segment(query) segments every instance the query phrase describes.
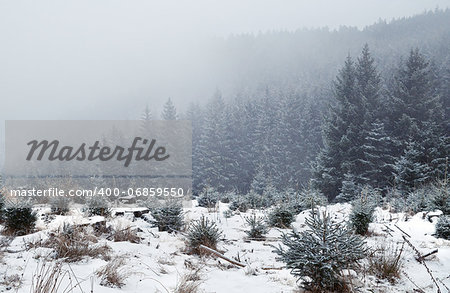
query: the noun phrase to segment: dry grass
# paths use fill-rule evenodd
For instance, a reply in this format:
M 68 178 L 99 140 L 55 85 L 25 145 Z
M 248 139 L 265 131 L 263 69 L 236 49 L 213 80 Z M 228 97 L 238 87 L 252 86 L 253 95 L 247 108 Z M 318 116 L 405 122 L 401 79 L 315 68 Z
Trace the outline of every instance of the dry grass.
M 96 275 L 101 278 L 100 285 L 113 288 L 120 288 L 125 285 L 125 281 L 131 273 L 124 267 L 126 263 L 124 257 L 115 257 L 109 262 L 104 266 L 97 271 Z
M 110 259 L 109 253 L 111 249 L 107 244 L 99 244 L 97 238 L 87 231 L 86 227 L 69 227 L 65 226 L 62 231 L 50 235 L 50 238 L 43 242 L 44 247 L 52 248 L 55 250 L 57 258 L 61 258 L 68 262 L 74 262 L 82 260 L 86 256 L 95 258 L 100 257 L 106 260 Z
M 127 241 L 133 243 L 139 243 L 141 242 L 141 238 L 137 235 L 136 229 L 132 229 L 131 227 L 126 227 L 126 228 L 118 230 L 113 230 L 112 233 L 111 237 L 114 242 L 118 242 Z
M 198 268 L 194 268 L 190 269 L 183 274 L 180 278 L 174 291 L 174 293 L 197 293 L 202 282 L 201 281 L 201 277 L 200 272 L 201 268 L 196 267 Z
M 22 284 L 22 282 L 21 277 L 17 274 L 15 274 L 9 275 L 5 272 L 0 280 L 0 285 L 4 286 L 6 289 L 7 290 L 15 289 L 18 290 Z
M 71 270 L 64 270 L 62 262 L 50 263 L 44 262 L 39 264 L 38 263 L 35 273 L 33 274 L 31 287 L 30 289 L 30 293 L 67 293 L 74 292 L 75 288 L 79 287 L 79 283 L 76 277 Z M 65 281 L 64 285 L 61 284 Z
M 376 276 L 381 279 L 387 280 L 392 283 L 395 283 L 400 276 L 403 264 L 402 256 L 404 249 L 404 243 L 401 245 L 385 245 L 381 246 L 376 249 L 369 255 L 368 260 L 369 261 L 368 272 Z

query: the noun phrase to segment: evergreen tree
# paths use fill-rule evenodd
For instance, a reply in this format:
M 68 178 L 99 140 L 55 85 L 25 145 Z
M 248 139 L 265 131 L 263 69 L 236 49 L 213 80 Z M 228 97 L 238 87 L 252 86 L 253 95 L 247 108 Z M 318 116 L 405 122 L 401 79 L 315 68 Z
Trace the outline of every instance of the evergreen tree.
M 308 290 L 315 292 L 323 292 L 327 290 L 334 292 L 342 292 L 345 287 L 342 276 L 344 270 L 353 268 L 357 266 L 359 261 L 365 256 L 366 252 L 365 244 L 359 236 L 353 234 L 349 228 L 341 224 L 333 222 L 329 214 L 318 215 L 318 211 L 313 210 L 311 217 L 306 219 L 307 230 L 299 233 L 294 231 L 288 234 L 283 234 L 282 238 L 282 242 L 287 248 L 278 247 L 275 251 L 279 256 L 280 260 L 286 263 L 286 267 L 291 269 L 291 273 L 303 281 L 302 285 Z
M 418 141 L 422 132 L 423 132 L 427 122 L 432 122 L 434 121 L 441 122 L 442 118 L 442 113 L 440 109 L 439 97 L 435 93 L 433 87 L 432 76 L 429 64 L 424 55 L 421 54 L 418 49 L 410 50 L 409 56 L 405 64 L 401 64 L 395 77 L 394 84 L 394 88 L 391 95 L 391 130 L 397 140 L 402 142 L 402 147 L 396 151 L 400 155 L 405 148 L 408 141 Z
M 378 120 L 371 123 L 370 128 L 367 134 L 364 145 L 362 147 L 364 151 L 364 160 L 367 165 L 362 177 L 367 178 L 367 183 L 372 186 L 384 189 L 393 183 L 393 176 L 395 159 L 391 154 L 395 144 L 385 131 L 384 124 Z
M 366 104 L 365 97 L 360 94 L 355 67 L 350 55 L 336 78 L 335 87 L 335 92 L 336 104 L 332 107 L 326 122 L 324 132 L 324 137 L 325 147 L 319 156 L 318 163 L 316 170 L 316 185 L 329 199 L 333 199 L 339 194 L 344 178 L 344 173 L 353 174 L 354 178 L 356 184 L 365 183 L 361 175 L 364 169 L 364 163 L 363 159 L 364 153 L 362 147 L 365 141 L 365 132 L 363 127 L 365 126 Z
M 339 202 L 348 202 L 354 200 L 359 193 L 361 189 L 361 188 L 356 182 L 355 177 L 354 175 L 350 173 L 346 173 L 342 182 L 342 186 L 341 191 L 337 197 L 336 196 L 336 201 Z
M 429 173 L 429 168 L 426 164 L 422 163 L 423 160 L 424 150 L 420 144 L 412 141 L 410 141 L 407 145 L 404 153 L 397 161 L 394 167 L 396 175 L 395 181 L 398 189 L 406 194 L 423 185 L 429 178 L 425 175 Z
M 177 120 L 178 118 L 177 112 L 175 107 L 171 99 L 169 97 L 167 101 L 164 105 L 163 110 L 163 111 L 161 115 L 162 119 L 165 120 Z
M 227 141 L 227 130 L 226 111 L 227 111 L 225 103 L 220 92 L 216 90 L 216 93 L 206 106 L 204 118 L 204 126 L 201 133 L 199 151 L 201 157 L 199 169 L 201 170 L 200 178 L 203 178 L 203 184 L 206 186 L 214 186 L 219 192 L 224 191 L 228 184 L 229 177 L 227 177 L 227 172 L 232 166 L 232 161 L 230 161 L 228 155 L 232 153 L 229 145 Z
M 358 59 L 356 66 L 356 77 L 358 93 L 362 96 L 366 103 L 367 113 L 364 113 L 370 117 L 366 117 L 366 119 L 369 123 L 373 122 L 374 120 L 382 118 L 381 104 L 380 97 L 381 83 L 381 79 L 380 75 L 377 70 L 375 65 L 374 60 L 370 53 L 368 44 L 366 43 L 363 48 L 361 55 Z
M 450 133 L 450 57 L 446 57 L 448 58 L 443 63 L 440 74 L 440 92 L 439 94 L 441 99 L 441 103 L 443 106 L 444 112 L 443 127 L 446 133 Z
M 251 190 L 260 195 L 262 195 L 264 191 L 266 188 L 268 179 L 267 178 L 262 167 L 263 166 L 259 166 L 257 170 L 256 174 L 251 184 Z
M 152 114 L 150 108 L 149 110 L 149 105 L 147 104 L 140 118 L 140 120 L 144 121 L 148 121 L 152 120 Z
M 186 114 L 186 119 L 190 121 L 192 126 L 192 160 L 193 182 L 193 193 L 198 194 L 202 190 L 202 186 L 203 179 L 201 176 L 201 162 L 202 158 L 200 152 L 200 141 L 201 135 L 203 128 L 203 111 L 201 107 L 197 104 L 191 103 Z

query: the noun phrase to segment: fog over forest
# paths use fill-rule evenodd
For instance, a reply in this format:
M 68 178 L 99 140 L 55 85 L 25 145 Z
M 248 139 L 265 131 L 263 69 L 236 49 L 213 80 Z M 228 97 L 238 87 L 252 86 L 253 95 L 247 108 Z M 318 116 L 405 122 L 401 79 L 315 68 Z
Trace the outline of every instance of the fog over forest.
M 333 76 L 346 53 L 357 51 L 363 42 L 383 43 L 374 35 L 358 31 L 380 20 L 389 22 L 393 19 L 413 16 L 438 7 L 445 9 L 450 4 L 445 0 L 423 1 L 343 1 L 338 4 L 333 1 L 283 1 L 283 6 L 274 1 L 203 1 L 134 1 L 130 3 L 122 1 L 70 1 L 62 3 L 51 1 L 1 1 L 0 7 L 0 97 L 3 103 L 0 112 L 2 119 L 133 119 L 147 103 L 151 104 L 155 114 L 159 114 L 166 99 L 170 96 L 181 110 L 185 111 L 190 101 L 206 101 L 218 87 L 226 98 L 232 97 L 247 86 L 286 79 L 316 79 L 313 72 L 326 68 L 320 75 Z M 396 36 L 404 49 L 417 44 L 417 37 Z M 346 40 L 340 37 L 338 44 L 334 44 L 336 33 L 327 32 L 341 29 Z M 421 27 L 411 26 L 404 34 L 419 34 Z M 404 54 L 393 45 L 392 52 Z M 341 28 L 342 26 L 355 27 L 355 31 Z M 373 50 L 377 56 L 384 52 Z
M 198 168 L 211 171 L 207 164 L 216 165 L 215 159 L 205 160 L 212 148 L 201 138 L 209 127 L 205 117 L 209 113 L 213 120 L 220 118 L 210 107 L 218 95 L 226 105 L 217 109 L 225 117 L 219 124 L 236 134 L 251 137 L 253 124 L 261 124 L 260 117 L 252 122 L 245 118 L 248 104 L 266 109 L 260 115 L 290 115 L 290 111 L 308 123 L 290 121 L 301 133 L 283 133 L 290 144 L 297 143 L 297 151 L 290 151 L 294 161 L 283 163 L 274 157 L 274 164 L 282 166 L 293 165 L 293 169 L 273 171 L 286 180 L 277 187 L 283 188 L 306 184 L 312 175 L 312 166 L 323 143 L 323 119 L 329 106 L 335 103 L 333 83 L 347 56 L 357 58 L 366 43 L 382 79 L 381 96 L 388 97 L 400 65 L 412 49 L 418 48 L 437 75 L 447 70 L 449 62 L 450 19 L 446 1 L 428 1 L 426 5 L 420 1 L 385 1 L 385 7 L 374 1 L 349 1 L 343 6 L 324 1 L 312 3 L 289 1 L 274 11 L 271 1 L 221 4 L 202 1 L 192 4 L 138 2 L 128 5 L 113 0 L 106 5 L 89 3 L 88 9 L 78 3 L 52 5 L 48 2 L 34 4 L 18 2 L 1 2 L 0 37 L 4 42 L 0 49 L 0 96 L 2 100 L 0 114 L 3 119 L 140 119 L 147 106 L 152 119 L 161 119 L 164 103 L 170 98 L 177 112 L 177 119 L 192 119 L 194 128 L 194 185 L 200 188 L 213 179 L 203 179 L 200 185 Z M 245 174 L 220 174 L 228 181 L 229 175 L 242 177 L 243 182 L 234 182 L 225 189 L 248 190 L 260 164 L 265 165 L 264 169 L 274 169 L 262 153 L 279 151 L 281 141 L 271 146 L 266 141 L 273 142 L 276 121 L 265 127 L 261 142 L 253 137 L 261 145 L 248 152 L 258 155 L 248 162 L 237 157 Z M 280 108 L 283 103 L 298 101 L 298 110 Z M 229 137 L 225 132 L 210 140 L 222 140 L 221 135 Z M 242 119 L 237 122 L 229 118 L 237 115 Z M 238 130 L 239 123 L 247 126 Z M 248 143 L 241 139 L 242 148 Z M 229 162 L 234 170 L 237 164 Z
M 449 173 L 450 133 L 450 0 L 75 0 L 0 0 L 0 292 L 89 292 L 94 293 L 149 292 L 197 293 L 352 292 L 450 292 L 450 197 Z

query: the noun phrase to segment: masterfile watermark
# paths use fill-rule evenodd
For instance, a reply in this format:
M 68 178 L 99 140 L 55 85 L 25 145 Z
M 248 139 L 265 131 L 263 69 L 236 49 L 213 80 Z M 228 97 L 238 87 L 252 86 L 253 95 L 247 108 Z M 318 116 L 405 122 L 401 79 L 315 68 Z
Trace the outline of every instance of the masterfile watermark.
M 145 138 L 135 137 L 130 147 L 116 146 L 112 148 L 108 146 L 100 147 L 100 141 L 95 141 L 92 146 L 87 146 L 86 143 L 82 143 L 79 147 L 75 148 L 72 146 L 64 146 L 60 147 L 60 143 L 57 139 L 50 142 L 46 140 L 39 141 L 35 140 L 30 141 L 27 145 L 30 145 L 30 150 L 26 158 L 28 161 L 32 160 L 36 151 L 39 151 L 35 158 L 39 161 L 45 159 L 44 155 L 47 155 L 46 159 L 52 161 L 56 160 L 63 161 L 69 161 L 73 160 L 82 161 L 86 160 L 91 161 L 99 160 L 102 161 L 108 161 L 112 159 L 116 159 L 119 161 L 124 161 L 124 167 L 128 167 L 133 158 L 137 161 L 149 161 L 153 159 L 156 161 L 163 161 L 169 158 L 170 154 L 166 154 L 166 148 L 162 146 L 155 146 L 156 140 L 154 139 L 150 140 Z M 141 142 L 142 147 L 137 146 Z
M 59 196 L 79 196 L 76 190 L 83 190 L 88 194 L 111 198 L 117 201 L 123 198 L 159 198 L 170 197 L 185 197 L 190 195 L 192 183 L 192 133 L 190 121 L 43 121 L 7 120 L 5 130 L 5 184 L 11 195 L 18 197 L 44 198 L 53 196 L 57 190 Z M 176 196 L 170 195 L 176 190 Z

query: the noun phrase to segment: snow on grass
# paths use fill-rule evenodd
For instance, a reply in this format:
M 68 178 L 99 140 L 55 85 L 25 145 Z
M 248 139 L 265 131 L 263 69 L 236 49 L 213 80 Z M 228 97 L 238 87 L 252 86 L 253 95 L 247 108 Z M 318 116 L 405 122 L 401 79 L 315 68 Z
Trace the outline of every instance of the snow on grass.
M 100 285 L 100 279 L 95 273 L 107 264 L 108 260 L 87 258 L 75 263 L 63 263 L 62 268 L 63 273 L 60 288 L 74 287 L 74 292 L 90 292 L 92 285 L 94 293 L 125 292 L 173 292 L 186 276 L 199 278 L 192 281 L 198 287 L 198 292 L 291 292 L 297 289 L 297 281 L 276 259 L 272 245 L 279 245 L 278 237 L 289 229 L 270 229 L 266 241 L 247 241 L 245 232 L 248 228 L 245 223 L 245 217 L 254 213 L 259 216 L 265 216 L 267 211 L 250 210 L 246 213 L 235 213 L 231 218 L 225 218 L 222 213 L 228 208 L 228 204 L 220 203 L 216 211 L 210 213 L 207 208 L 193 207 L 184 209 L 185 219 L 188 223 L 204 215 L 217 222 L 218 227 L 222 230 L 224 240 L 219 243 L 218 250 L 226 256 L 245 264 L 246 268 L 239 268 L 219 258 L 194 256 L 185 253 L 185 240 L 183 235 L 159 231 L 141 218 L 134 218 L 131 213 L 106 219 L 106 226 L 118 229 L 122 227 L 132 227 L 138 229 L 141 242 L 137 244 L 126 242 L 113 242 L 100 235 L 99 240 L 112 248 L 111 257 L 117 256 L 125 258 L 122 270 L 127 276 L 121 288 L 111 288 Z M 435 277 L 441 280 L 446 286 L 450 288 L 450 242 L 433 236 L 436 217 L 432 217 L 432 223 L 422 212 L 412 216 L 401 213 L 392 213 L 377 207 L 374 221 L 369 228 L 371 235 L 366 240 L 368 246 L 373 247 L 403 242 L 402 234 L 423 254 L 438 248 L 438 253 L 427 258 L 426 263 Z M 102 216 L 86 218 L 80 210 L 72 210 L 68 216 L 53 216 L 38 222 L 39 231 L 33 234 L 14 238 L 8 245 L 4 245 L 0 268 L 4 281 L 10 276 L 20 276 L 21 286 L 15 291 L 14 282 L 7 283 L 0 280 L 0 292 L 31 292 L 32 280 L 36 278 L 36 270 L 47 258 L 50 263 L 55 262 L 52 249 L 40 247 L 39 242 L 48 238 L 49 233 L 60 231 L 65 224 L 84 225 L 105 220 Z M 386 281 L 378 280 L 372 275 L 356 283 L 375 292 L 411 292 L 416 287 L 406 276 L 426 292 L 436 291 L 431 280 L 424 267 L 416 260 L 414 252 L 405 245 L 403 272 L 401 279 L 393 286 Z M 347 221 L 351 208 L 350 204 L 337 204 L 319 208 L 329 212 L 336 221 Z M 299 230 L 305 229 L 304 222 L 310 211 L 304 211 L 296 216 L 293 228 Z M 131 211 L 130 209 L 120 208 L 119 212 Z M 7 239 L 4 235 L 2 241 Z M 198 271 L 197 275 L 192 273 Z

